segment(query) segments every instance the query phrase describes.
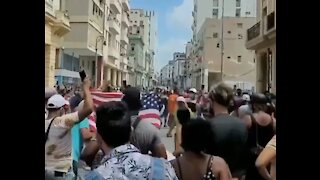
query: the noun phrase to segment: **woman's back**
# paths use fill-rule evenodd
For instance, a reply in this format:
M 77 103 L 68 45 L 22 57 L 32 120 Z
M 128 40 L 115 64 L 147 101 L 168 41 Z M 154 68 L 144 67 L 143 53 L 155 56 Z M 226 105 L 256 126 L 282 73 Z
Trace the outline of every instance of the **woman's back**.
M 183 155 L 172 161 L 173 166 L 179 179 L 184 180 L 188 179 L 192 180 L 207 179 L 231 180 L 231 174 L 229 169 L 225 161 L 221 158 L 216 156 L 212 156 L 204 153 L 209 147 L 208 145 L 213 142 L 214 138 L 214 134 L 211 127 L 210 123 L 199 118 L 195 119 L 191 119 L 189 122 L 182 123 L 181 138 L 181 146 L 183 149 Z M 186 114 L 188 113 L 188 110 L 185 110 Z
M 193 155 L 189 154 L 191 155 L 187 155 L 180 157 L 176 159 L 171 162 L 176 172 L 177 177 L 181 180 L 200 180 L 198 179 L 207 180 L 227 180 L 232 179 L 231 174 L 226 163 L 222 158 L 215 156 L 211 156 L 206 154 L 202 155 Z

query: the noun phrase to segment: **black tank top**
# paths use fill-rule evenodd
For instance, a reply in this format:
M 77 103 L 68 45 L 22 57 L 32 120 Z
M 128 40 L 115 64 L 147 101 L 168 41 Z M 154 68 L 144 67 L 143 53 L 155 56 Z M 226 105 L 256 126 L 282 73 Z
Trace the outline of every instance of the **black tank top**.
M 266 126 L 262 126 L 258 124 L 254 118 L 252 120 L 252 125 L 248 131 L 248 138 L 247 142 L 248 148 L 252 148 L 256 147 L 257 137 L 258 139 L 258 144 L 263 147 L 265 147 L 270 140 L 274 136 L 273 121 L 273 120 Z M 271 116 L 270 117 L 271 119 Z

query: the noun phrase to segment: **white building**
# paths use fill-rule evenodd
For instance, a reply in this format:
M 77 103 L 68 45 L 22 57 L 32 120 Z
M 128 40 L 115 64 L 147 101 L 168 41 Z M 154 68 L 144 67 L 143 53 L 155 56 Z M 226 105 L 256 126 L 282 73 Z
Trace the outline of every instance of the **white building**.
M 136 79 L 136 83 L 133 85 L 145 87 L 154 85 L 152 82 L 155 81 L 153 74 L 154 72 L 154 60 L 156 44 L 156 39 L 157 25 L 156 16 L 154 12 L 149 11 L 145 11 L 142 9 L 131 9 L 130 12 L 129 18 L 131 25 L 129 29 L 129 38 L 131 50 L 131 56 L 140 56 L 135 58 L 128 58 L 135 60 L 130 64 L 134 65 Z M 135 48 L 137 39 L 140 39 L 139 47 Z M 140 52 L 142 48 L 142 53 Z
M 167 86 L 165 87 L 169 86 L 170 78 L 170 65 L 168 64 L 164 66 L 160 71 L 160 84 L 163 86 Z
M 224 17 L 256 17 L 256 1 L 258 0 L 194 0 L 194 9 L 192 13 L 194 20 L 192 25 L 193 35 L 193 39 L 195 39 L 196 35 L 199 31 L 206 18 L 216 18 L 220 19 L 222 16 L 222 10 L 224 10 Z
M 183 89 L 185 88 L 186 78 L 186 68 L 185 63 L 186 59 L 186 55 L 185 53 L 175 52 L 173 55 L 173 64 L 174 62 L 173 69 L 173 79 L 174 83 L 178 88 Z
M 186 45 L 185 53 L 186 55 L 186 63 L 185 61 L 186 67 L 186 80 L 185 85 L 187 88 L 191 88 L 192 86 L 192 61 L 191 57 L 193 48 L 191 42 L 188 42 Z

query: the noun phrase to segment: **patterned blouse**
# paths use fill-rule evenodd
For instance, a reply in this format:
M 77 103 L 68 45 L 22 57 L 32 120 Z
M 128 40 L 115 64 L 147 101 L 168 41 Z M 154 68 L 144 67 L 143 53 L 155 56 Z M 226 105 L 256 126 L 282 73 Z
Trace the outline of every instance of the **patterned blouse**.
M 127 144 L 115 148 L 107 155 L 102 159 L 101 164 L 98 168 L 93 171 L 86 176 L 86 180 L 101 180 L 99 179 L 108 180 L 120 179 L 123 180 L 133 180 L 150 179 L 151 168 L 152 160 L 151 156 L 141 154 L 135 146 L 131 144 Z M 178 180 L 174 170 L 171 164 L 167 160 L 162 159 L 164 166 L 164 173 L 163 177 L 167 180 Z

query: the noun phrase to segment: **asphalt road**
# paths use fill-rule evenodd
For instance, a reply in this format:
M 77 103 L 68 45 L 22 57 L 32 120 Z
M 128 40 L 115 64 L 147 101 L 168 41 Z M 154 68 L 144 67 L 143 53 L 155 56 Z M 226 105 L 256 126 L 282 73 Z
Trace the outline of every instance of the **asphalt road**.
M 173 137 L 168 138 L 167 136 L 166 138 L 166 135 L 169 129 L 168 130 L 168 126 L 167 128 L 161 128 L 160 131 L 161 141 L 165 144 L 167 152 L 168 159 L 169 161 L 175 158 L 172 154 L 174 151 L 174 141 Z

